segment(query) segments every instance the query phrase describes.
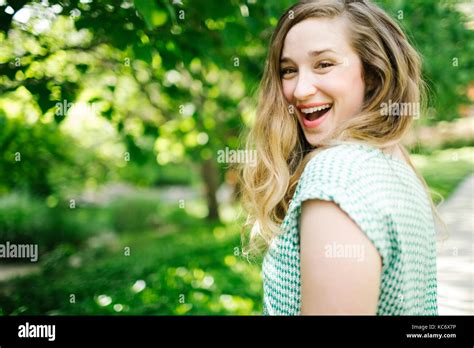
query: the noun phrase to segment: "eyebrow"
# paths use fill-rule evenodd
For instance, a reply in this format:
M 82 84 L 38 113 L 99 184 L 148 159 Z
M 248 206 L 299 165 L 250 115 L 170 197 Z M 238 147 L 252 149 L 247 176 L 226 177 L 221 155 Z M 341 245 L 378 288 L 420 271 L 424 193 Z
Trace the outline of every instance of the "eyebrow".
M 308 52 L 308 56 L 312 57 L 316 57 L 326 52 L 331 52 L 335 53 L 335 51 L 331 49 L 327 48 L 328 49 L 316 50 L 315 50 Z M 292 60 L 288 57 L 283 57 L 280 59 L 280 63 L 284 63 L 285 62 L 290 61 Z

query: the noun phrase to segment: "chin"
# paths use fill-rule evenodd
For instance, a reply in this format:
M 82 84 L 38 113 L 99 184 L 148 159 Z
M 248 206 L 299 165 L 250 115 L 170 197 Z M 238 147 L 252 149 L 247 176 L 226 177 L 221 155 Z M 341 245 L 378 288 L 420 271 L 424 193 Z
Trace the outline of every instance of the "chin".
M 325 134 L 309 134 L 305 133 L 305 137 L 307 141 L 311 146 L 316 147 L 320 146 L 326 139 L 326 138 Z

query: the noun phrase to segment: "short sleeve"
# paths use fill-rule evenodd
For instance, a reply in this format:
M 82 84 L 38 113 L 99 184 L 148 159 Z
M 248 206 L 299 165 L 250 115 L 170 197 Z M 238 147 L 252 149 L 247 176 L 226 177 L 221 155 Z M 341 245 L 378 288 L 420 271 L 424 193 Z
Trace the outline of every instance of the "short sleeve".
M 317 199 L 336 203 L 359 227 L 377 249 L 382 258 L 384 268 L 390 264 L 391 252 L 396 236 L 391 235 L 390 225 L 392 222 L 386 201 L 382 196 L 386 193 L 383 175 L 378 175 L 377 169 L 367 159 L 372 155 L 355 147 L 335 147 L 323 151 L 309 161 L 300 179 L 292 201 L 287 214 L 288 220 L 283 222 L 283 226 L 288 227 L 293 224 L 300 231 L 300 225 L 301 206 L 304 201 Z

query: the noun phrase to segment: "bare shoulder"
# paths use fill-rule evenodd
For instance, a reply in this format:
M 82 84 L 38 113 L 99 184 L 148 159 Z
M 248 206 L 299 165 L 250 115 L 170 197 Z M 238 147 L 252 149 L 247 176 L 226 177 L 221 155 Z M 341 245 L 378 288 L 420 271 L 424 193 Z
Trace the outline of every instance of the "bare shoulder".
M 334 202 L 318 200 L 310 200 L 304 202 L 302 206 L 301 223 L 301 290 L 302 314 L 376 314 L 379 292 L 381 269 L 381 258 L 375 247 L 354 221 Z

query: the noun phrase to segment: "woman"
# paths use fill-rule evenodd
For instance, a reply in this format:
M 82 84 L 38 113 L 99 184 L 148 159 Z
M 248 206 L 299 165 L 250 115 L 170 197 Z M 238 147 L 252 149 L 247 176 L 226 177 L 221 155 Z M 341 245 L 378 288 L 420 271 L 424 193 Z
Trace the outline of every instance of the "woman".
M 263 253 L 264 314 L 288 315 L 313 314 L 437 315 L 436 245 L 434 217 L 439 218 L 424 181 L 413 166 L 400 141 L 418 114 L 422 82 L 420 76 L 420 58 L 396 23 L 377 6 L 367 1 L 315 0 L 300 2 L 292 7 L 281 17 L 272 37 L 267 62 L 261 83 L 256 121 L 249 135 L 248 148 L 257 151 L 257 166 L 244 166 L 242 174 L 243 203 L 249 215 L 248 226 L 253 226 L 245 250 L 246 255 Z

